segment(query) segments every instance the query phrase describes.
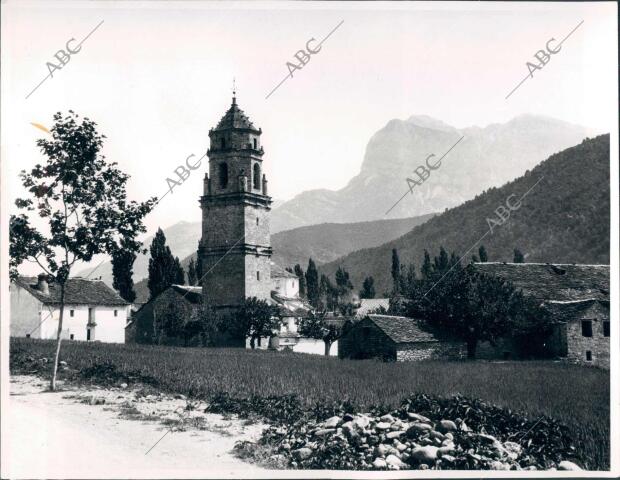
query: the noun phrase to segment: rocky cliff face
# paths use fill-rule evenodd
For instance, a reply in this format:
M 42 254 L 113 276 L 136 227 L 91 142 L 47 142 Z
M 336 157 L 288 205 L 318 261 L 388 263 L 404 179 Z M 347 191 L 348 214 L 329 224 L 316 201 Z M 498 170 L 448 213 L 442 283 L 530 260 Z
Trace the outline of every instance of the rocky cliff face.
M 352 179 L 346 187 L 338 191 L 322 190 L 305 191 L 273 210 L 272 232 L 313 224 L 328 222 L 356 222 L 387 218 L 410 217 L 441 211 L 458 205 L 491 187 L 497 187 L 521 175 L 552 154 L 576 144 L 594 133 L 585 128 L 550 118 L 531 115 L 523 115 L 503 124 L 493 124 L 484 128 L 476 127 L 458 129 L 426 116 L 413 116 L 406 120 L 392 120 L 372 137 L 368 143 L 360 173 Z M 413 171 L 432 154 L 436 155 L 429 162 L 436 162 L 462 137 L 464 138 L 441 160 L 441 167 L 433 171 L 422 185 L 416 187 L 386 216 L 388 210 L 409 188 L 406 178 L 419 180 Z

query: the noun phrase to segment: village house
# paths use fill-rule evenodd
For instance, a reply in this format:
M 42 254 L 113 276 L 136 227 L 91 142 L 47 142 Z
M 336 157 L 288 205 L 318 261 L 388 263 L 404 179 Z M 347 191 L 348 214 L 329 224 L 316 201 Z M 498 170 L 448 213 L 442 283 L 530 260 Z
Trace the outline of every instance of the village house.
M 549 311 L 555 324 L 552 334 L 544 340 L 547 355 L 564 359 L 573 363 L 609 368 L 610 334 L 610 324 L 609 287 L 610 271 L 608 265 L 554 264 L 540 263 L 511 263 L 490 262 L 474 264 L 474 268 L 479 272 L 509 281 L 525 295 L 539 301 L 542 306 Z M 477 352 L 477 358 L 506 358 L 519 355 L 509 338 L 493 346 L 487 343 L 479 345 Z
M 115 291 L 99 280 L 90 280 L 77 277 L 67 279 L 65 294 L 65 303 L 61 338 L 71 340 L 94 341 L 117 343 L 125 343 L 125 328 L 129 314 L 130 304 L 121 298 Z M 11 315 L 10 336 L 46 339 L 56 339 L 60 313 L 60 288 L 56 282 L 48 280 L 47 275 L 42 274 L 37 277 L 29 277 L 21 276 L 11 283 L 10 288 Z
M 202 288 L 182 285 L 172 285 L 140 307 L 138 311 L 134 313 L 131 322 L 127 325 L 126 332 L 127 343 L 155 344 L 160 343 L 178 343 L 180 339 L 166 339 L 159 327 L 158 321 L 172 303 L 184 314 L 185 319 L 190 319 L 202 302 Z
M 420 322 L 415 319 L 399 316 L 368 314 L 365 318 L 350 326 L 340 338 L 338 344 L 338 358 L 362 359 L 377 358 L 386 361 L 412 361 L 432 359 L 449 359 L 453 360 L 466 358 L 467 350 L 464 342 L 446 338 L 442 338 L 423 328 Z

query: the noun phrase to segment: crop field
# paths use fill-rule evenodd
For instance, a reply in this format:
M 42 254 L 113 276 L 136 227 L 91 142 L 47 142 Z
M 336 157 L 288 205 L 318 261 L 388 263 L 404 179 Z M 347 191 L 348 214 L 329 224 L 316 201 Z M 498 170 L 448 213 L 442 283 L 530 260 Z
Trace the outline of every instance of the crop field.
M 68 369 L 60 372 L 60 379 L 66 378 L 100 382 L 137 381 L 147 382 L 164 391 L 211 399 L 224 395 L 231 400 L 257 399 L 261 401 L 295 395 L 301 405 L 307 409 L 346 402 L 360 409 L 368 410 L 378 406 L 396 408 L 403 399 L 416 393 L 423 393 L 438 397 L 450 397 L 458 393 L 522 413 L 533 420 L 544 414 L 569 426 L 577 445 L 590 460 L 592 467 L 603 470 L 609 468 L 609 371 L 548 361 L 496 362 L 470 361 L 456 362 L 438 361 L 403 363 L 385 363 L 369 360 L 355 361 L 300 354 L 232 349 L 210 349 L 108 344 L 67 341 L 63 345 L 60 358 L 68 363 Z M 11 373 L 46 373 L 51 371 L 51 363 L 40 363 L 41 358 L 53 358 L 54 342 L 29 339 L 11 339 Z

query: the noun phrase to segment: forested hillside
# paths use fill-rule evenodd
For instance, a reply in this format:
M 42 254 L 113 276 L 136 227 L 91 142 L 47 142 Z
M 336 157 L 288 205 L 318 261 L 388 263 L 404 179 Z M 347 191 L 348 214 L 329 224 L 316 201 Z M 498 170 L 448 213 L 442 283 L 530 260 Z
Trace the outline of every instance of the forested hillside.
M 518 248 L 525 256 L 525 262 L 539 262 L 609 264 L 610 246 L 610 183 L 609 134 L 593 138 L 553 155 L 522 176 L 498 188 L 491 188 L 473 199 L 432 218 L 401 237 L 377 247 L 358 251 L 321 267 L 321 272 L 333 276 L 340 265 L 349 271 L 355 288 L 360 289 L 365 276 L 374 276 L 378 295 L 391 288 L 390 270 L 392 249 L 397 249 L 402 263 L 414 263 L 418 271 L 426 248 L 432 256 L 437 254 L 440 246 L 469 260 L 477 250 L 476 242 L 484 236 L 481 242 L 488 252 L 490 261 L 512 261 L 514 248 Z M 493 224 L 491 220 L 502 222 L 494 211 L 504 205 L 512 194 L 510 202 L 513 206 L 524 194 L 521 207 L 513 211 L 503 225 Z M 475 244 L 475 249 L 465 254 Z

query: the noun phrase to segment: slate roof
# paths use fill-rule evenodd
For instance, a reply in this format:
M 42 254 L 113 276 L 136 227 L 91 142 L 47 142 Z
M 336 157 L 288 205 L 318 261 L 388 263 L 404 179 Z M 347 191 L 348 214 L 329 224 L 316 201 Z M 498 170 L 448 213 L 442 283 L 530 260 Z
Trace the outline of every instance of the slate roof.
M 233 102 L 228 110 L 217 125 L 215 130 L 238 129 L 250 129 L 258 132 L 250 120 L 238 106 L 236 100 L 233 96 Z
M 108 306 L 121 306 L 130 304 L 117 294 L 113 289 L 109 287 L 101 280 L 92 280 L 75 277 L 68 279 L 65 289 L 65 304 L 75 305 Z M 31 277 L 19 276 L 15 283 L 26 290 L 36 298 L 45 304 L 51 305 L 60 304 L 60 290 L 59 285 L 55 282 L 48 282 L 49 290 L 49 295 L 45 294 L 36 288 L 38 281 L 37 277 Z
M 173 285 L 169 288 L 171 288 L 182 296 L 191 303 L 198 304 L 202 303 L 202 287 L 198 286 Z
M 295 274 L 288 271 L 278 265 L 272 261 L 271 263 L 270 261 L 271 267 L 271 278 L 291 278 L 295 279 L 299 278 Z
M 524 294 L 542 301 L 563 301 L 592 299 L 599 300 L 609 300 L 609 283 L 610 274 L 609 265 L 556 264 L 538 263 L 510 263 L 489 262 L 485 263 L 474 263 L 473 267 L 479 272 L 500 277 L 511 282 L 516 288 L 522 290 Z
M 385 308 L 387 310 L 389 307 L 389 298 L 381 298 L 377 299 L 360 299 L 360 306 L 357 310 L 356 315 L 358 317 L 365 317 L 369 313 L 375 311 L 381 307 Z
M 418 321 L 407 317 L 371 314 L 366 317 L 386 334 L 390 339 L 396 343 L 434 342 L 440 341 L 431 333 L 422 329 Z

